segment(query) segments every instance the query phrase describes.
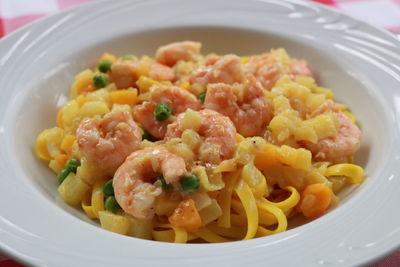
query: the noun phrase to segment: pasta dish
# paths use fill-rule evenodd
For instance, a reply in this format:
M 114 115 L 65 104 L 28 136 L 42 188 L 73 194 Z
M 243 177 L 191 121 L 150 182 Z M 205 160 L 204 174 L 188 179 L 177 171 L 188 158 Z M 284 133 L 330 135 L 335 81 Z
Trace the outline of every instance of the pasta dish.
M 251 56 L 200 54 L 201 42 L 183 41 L 158 47 L 154 57 L 128 55 L 120 57 L 107 53 L 103 54 L 95 67 L 84 70 L 76 76 L 71 88 L 69 101 L 62 106 L 56 117 L 57 126 L 43 131 L 37 136 L 36 153 L 56 174 L 59 195 L 68 204 L 80 207 L 87 216 L 100 222 L 102 228 L 121 234 L 151 240 L 180 243 L 221 242 L 251 239 L 286 231 L 291 219 L 300 216 L 309 221 L 320 217 L 338 202 L 337 194 L 348 185 L 363 182 L 363 168 L 353 163 L 353 156 L 360 146 L 361 132 L 347 106 L 336 102 L 332 91 L 317 84 L 307 61 L 290 57 L 283 48 Z

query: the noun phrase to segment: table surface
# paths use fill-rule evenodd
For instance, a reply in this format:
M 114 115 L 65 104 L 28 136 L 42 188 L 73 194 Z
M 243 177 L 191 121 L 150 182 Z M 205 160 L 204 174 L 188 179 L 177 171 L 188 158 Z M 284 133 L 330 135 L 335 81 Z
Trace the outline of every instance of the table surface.
M 95 1 L 96 0 L 4 0 L 0 0 L 0 38 L 25 25 L 37 19 L 47 15 L 53 14 L 61 10 L 75 6 L 83 3 Z M 400 37 L 400 0 L 308 0 L 318 2 L 338 9 L 352 16 L 370 23 L 378 27 L 384 28 Z M 370 267 L 379 267 L 400 266 L 400 251 L 397 251 L 374 264 Z M 22 265 L 10 259 L 5 255 L 0 253 L 0 266 L 18 267 Z M 377 14 L 385 14 L 383 17 Z

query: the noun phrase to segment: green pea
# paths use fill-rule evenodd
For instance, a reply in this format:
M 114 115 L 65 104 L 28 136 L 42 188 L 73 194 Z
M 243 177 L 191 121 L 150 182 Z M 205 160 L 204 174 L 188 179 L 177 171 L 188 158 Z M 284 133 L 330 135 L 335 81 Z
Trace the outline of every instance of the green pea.
M 162 189 L 167 191 L 168 190 L 171 188 L 171 184 L 168 184 L 165 179 L 162 175 L 161 175 L 157 177 L 157 181 L 160 181 L 161 183 L 161 185 Z
M 194 191 L 198 190 L 200 186 L 199 179 L 195 174 L 191 174 L 190 176 L 181 178 L 179 182 L 183 191 Z
M 157 105 L 154 111 L 154 115 L 157 120 L 160 121 L 164 121 L 169 118 L 172 112 L 171 106 L 170 108 L 167 104 L 161 103 Z
M 123 60 L 133 60 L 138 59 L 133 55 L 126 55 L 121 58 Z
M 108 196 L 105 200 L 104 206 L 106 210 L 114 212 L 120 209 L 122 209 L 121 208 L 116 200 L 117 199 L 113 196 Z
M 104 194 L 108 196 L 113 196 L 114 194 L 113 181 L 112 179 L 110 180 L 103 185 L 102 190 Z
M 110 70 L 113 63 L 111 60 L 102 60 L 98 63 L 97 67 L 99 70 L 100 71 L 104 73 L 108 72 Z
M 198 97 L 202 104 L 203 103 L 204 103 L 206 95 L 206 92 L 201 92 L 203 93 L 200 93 Z
M 69 159 L 66 163 L 66 169 L 70 171 L 71 172 L 76 173 L 77 169 L 80 165 L 80 161 L 76 159 Z
M 148 131 L 143 128 L 141 129 L 143 129 L 143 133 L 142 138 L 143 140 L 147 140 L 152 141 L 154 138 Z
M 96 74 L 93 78 L 93 83 L 96 89 L 100 89 L 105 87 L 109 84 L 109 80 L 107 76 L 104 74 Z
M 67 177 L 71 172 L 69 169 L 64 169 L 60 171 L 57 176 L 58 183 L 61 184 Z

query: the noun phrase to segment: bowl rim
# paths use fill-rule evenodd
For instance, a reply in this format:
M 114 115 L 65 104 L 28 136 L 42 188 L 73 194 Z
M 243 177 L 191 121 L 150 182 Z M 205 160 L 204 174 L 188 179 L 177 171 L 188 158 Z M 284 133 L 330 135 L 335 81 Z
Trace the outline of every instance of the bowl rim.
M 98 6 L 105 4 L 109 4 L 113 3 L 112 0 L 102 0 L 100 1 L 85 3 L 81 5 L 69 8 L 51 16 L 42 18 L 6 36 L 4 39 L 0 40 L 0 48 L 6 44 L 7 42 L 11 42 L 19 38 L 29 31 L 33 28 L 42 25 L 44 25 L 51 20 L 56 18 L 60 19 L 78 10 L 82 10 Z M 387 39 L 393 39 L 392 41 L 397 40 L 394 42 L 399 50 L 400 46 L 400 41 L 396 39 L 396 37 L 388 32 L 370 25 L 366 23 L 353 19 L 332 8 L 324 6 L 320 4 L 311 3 L 307 3 L 306 6 L 316 6 L 320 9 L 330 12 L 336 13 L 350 20 L 357 21 L 363 25 L 367 25 L 367 27 L 372 28 L 381 32 L 384 37 L 385 35 Z M 0 241 L 0 247 L 7 253 L 11 255 L 11 257 L 15 257 L 30 265 L 29 259 L 24 255 L 18 252 L 18 249 L 9 247 L 2 241 Z M 364 261 L 360 261 L 357 263 L 364 264 L 368 262 L 368 261 L 377 260 L 377 258 L 370 257 Z M 399 247 L 400 243 L 399 241 L 396 246 L 391 246 L 390 250 L 388 250 L 384 253 L 389 253 Z M 290 0 L 286 0 L 283 2 L 298 4 L 299 1 Z M 274 0 L 265 1 L 271 3 L 278 2 Z M 206 245 L 212 247 L 220 245 L 211 244 Z M 131 3 L 144 2 L 139 0 Z M 380 257 L 384 257 L 384 254 L 380 253 Z M 1 219 L 6 219 L 1 216 L 0 215 L 0 220 Z M 0 221 L 0 228 L 2 225 L 1 220 Z M 126 237 L 120 237 L 120 239 L 124 239 Z M 251 1 L 254 2 L 262 2 L 260 1 Z M 181 244 L 176 246 L 181 247 Z M 0 123 L 2 119 L 0 116 Z M 125 1 L 126 4 L 129 1 Z M 110 234 L 114 237 L 114 234 Z M 155 244 L 152 241 L 151 244 Z M 169 247 L 172 244 L 168 244 Z M 396 126 L 398 127 L 398 122 Z M 203 244 L 199 246 L 204 246 Z M 128 237 L 129 239 L 132 237 Z M 289 236 L 286 237 L 290 238 Z M 1 136 L 1 130 L 0 133 Z

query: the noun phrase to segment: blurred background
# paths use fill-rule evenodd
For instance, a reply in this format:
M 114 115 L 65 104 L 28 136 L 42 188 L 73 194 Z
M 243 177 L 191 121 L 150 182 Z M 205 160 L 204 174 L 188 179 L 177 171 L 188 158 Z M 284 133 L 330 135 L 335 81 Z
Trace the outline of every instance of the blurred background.
M 44 16 L 55 13 L 61 10 L 85 3 L 97 0 L 0 0 L 0 37 L 4 36 L 24 25 Z M 400 34 L 400 0 L 305 0 L 308 1 L 317 2 L 340 10 L 354 17 L 397 34 Z

